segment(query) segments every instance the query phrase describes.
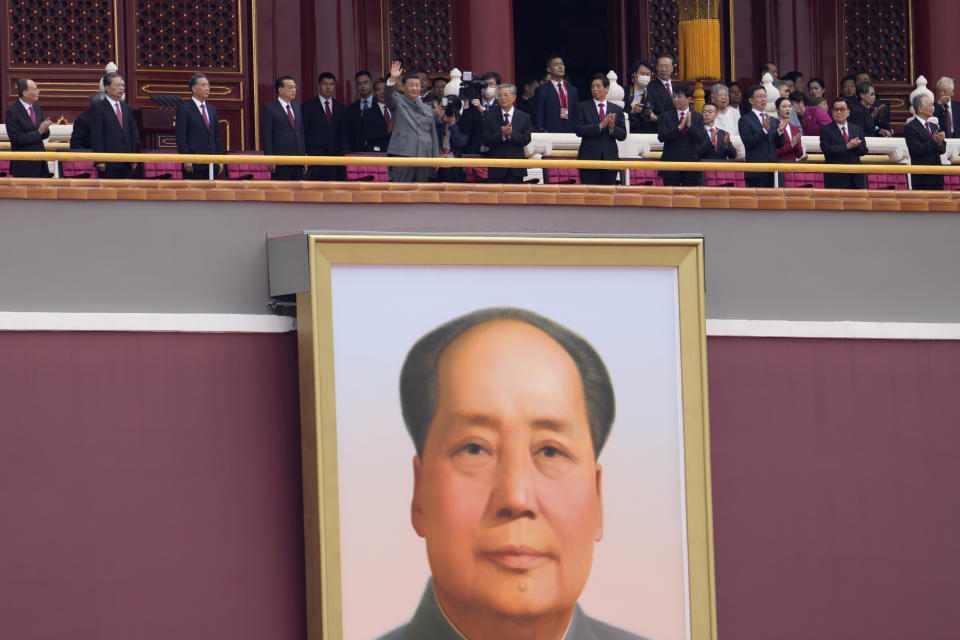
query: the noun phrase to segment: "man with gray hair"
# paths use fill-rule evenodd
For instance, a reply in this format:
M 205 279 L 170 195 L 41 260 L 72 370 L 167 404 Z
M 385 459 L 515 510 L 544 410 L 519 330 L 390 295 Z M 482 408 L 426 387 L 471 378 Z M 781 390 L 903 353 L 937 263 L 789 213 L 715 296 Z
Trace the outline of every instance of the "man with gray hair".
M 936 99 L 934 109 L 934 113 L 940 124 L 940 128 L 948 138 L 960 137 L 958 130 L 960 126 L 960 101 L 953 100 L 955 85 L 953 78 L 945 77 L 940 78 L 936 86 Z
M 41 152 L 45 150 L 43 140 L 49 138 L 52 121 L 43 117 L 42 110 L 37 103 L 39 99 L 40 89 L 32 79 L 18 79 L 16 85 L 19 99 L 7 109 L 4 120 L 12 151 Z M 10 175 L 18 177 L 50 177 L 47 161 L 27 160 L 13 160 L 10 164 Z
M 525 159 L 525 147 L 530 143 L 532 135 L 532 121 L 529 115 L 515 107 L 517 96 L 516 86 L 511 84 L 501 84 L 497 90 L 498 106 L 489 109 L 484 117 L 482 141 L 489 149 L 488 156 L 492 158 L 509 159 Z M 527 172 L 525 168 L 517 167 L 490 167 L 488 174 L 488 182 L 521 183 Z
M 932 99 L 927 95 L 919 94 L 911 101 L 916 117 L 907 124 L 904 131 L 904 135 L 912 165 L 941 166 L 941 156 L 946 150 L 945 134 L 938 126 L 930 121 L 934 111 Z M 944 185 L 944 176 L 938 175 L 911 174 L 912 188 L 916 190 L 942 190 Z
M 74 122 L 71 134 L 70 145 L 71 150 L 81 149 L 86 150 L 91 149 L 90 136 L 90 124 L 89 120 L 92 109 L 102 100 L 106 97 L 106 93 L 101 91 L 90 94 L 89 99 L 89 104 L 90 108 L 86 111 L 80 114 Z

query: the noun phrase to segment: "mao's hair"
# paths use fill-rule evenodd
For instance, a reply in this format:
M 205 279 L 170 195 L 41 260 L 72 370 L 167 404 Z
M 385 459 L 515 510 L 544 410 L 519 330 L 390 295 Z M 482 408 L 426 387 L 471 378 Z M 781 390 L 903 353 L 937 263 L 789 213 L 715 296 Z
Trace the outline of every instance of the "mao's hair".
M 510 319 L 526 323 L 544 332 L 566 351 L 575 363 L 580 375 L 595 457 L 598 457 L 611 429 L 615 412 L 614 394 L 610 377 L 600 356 L 586 340 L 569 329 L 545 317 L 526 309 L 507 307 L 494 307 L 477 310 L 453 319 L 428 332 L 415 343 L 408 353 L 402 368 L 400 378 L 400 395 L 403 418 L 414 443 L 418 456 L 422 456 L 427 433 L 436 410 L 438 398 L 438 362 L 446 348 L 456 339 L 471 328 L 493 320 Z

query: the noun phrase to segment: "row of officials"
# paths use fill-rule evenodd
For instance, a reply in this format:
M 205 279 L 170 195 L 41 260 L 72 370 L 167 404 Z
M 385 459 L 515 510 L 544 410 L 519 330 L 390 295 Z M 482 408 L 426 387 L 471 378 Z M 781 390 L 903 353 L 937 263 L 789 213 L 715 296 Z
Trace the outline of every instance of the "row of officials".
M 293 77 L 282 76 L 275 81 L 276 98 L 265 104 L 259 117 L 264 154 L 338 156 L 348 151 L 385 152 L 390 156 L 427 158 L 452 157 L 479 152 L 491 158 L 524 159 L 524 147 L 530 142 L 534 119 L 517 102 L 517 88 L 491 77 L 491 91 L 463 106 L 457 97 L 424 95 L 418 73 L 405 74 L 399 62 L 392 63 L 390 78 L 374 80 L 366 71 L 355 76 L 360 99 L 347 107 L 335 99 L 336 79 L 330 72 L 318 77 L 318 95 L 301 106 L 296 103 L 297 87 Z M 673 108 L 659 112 L 658 137 L 664 144 L 662 160 L 690 161 L 735 159 L 729 134 L 715 125 L 716 109 L 708 104 L 702 115 L 690 109 L 691 90 L 678 82 L 666 85 Z M 554 118 L 571 121 L 571 128 L 581 139 L 577 158 L 587 160 L 619 160 L 617 142 L 627 138 L 622 108 L 606 100 L 610 80 L 598 73 L 590 81 L 591 100 L 576 103 L 574 87 L 565 92 L 561 74 Z M 91 107 L 75 121 L 71 147 L 109 153 L 138 153 L 141 146 L 131 108 L 125 103 L 125 79 L 116 72 L 104 76 L 104 93 L 91 97 Z M 737 124 L 748 162 L 776 162 L 786 154 L 804 157 L 799 132 L 790 128 L 788 112 L 779 119 L 767 118 L 765 89 L 758 85 L 748 89 L 745 96 L 752 107 Z M 177 107 L 175 131 L 180 154 L 223 154 L 224 149 L 215 107 L 209 103 L 210 82 L 199 72 L 189 79 L 191 97 Z M 6 127 L 13 151 L 42 151 L 51 124 L 38 104 L 40 89 L 32 79 L 17 80 L 18 100 L 6 111 Z M 839 98 L 831 104 L 832 123 L 820 130 L 821 148 L 827 162 L 854 164 L 866 153 L 866 140 L 856 124 L 847 121 L 847 104 Z M 912 105 L 917 116 L 904 130 L 912 165 L 938 165 L 945 148 L 944 134 L 930 120 L 934 103 L 928 96 L 917 96 Z M 280 180 L 337 180 L 346 178 L 344 165 L 315 166 L 281 165 L 269 167 L 273 178 Z M 409 182 L 432 180 L 464 181 L 463 168 L 389 167 L 390 180 Z M 664 185 L 703 185 L 703 172 L 660 171 Z M 866 188 L 864 175 L 827 173 L 824 178 L 825 187 Z M 136 163 L 97 163 L 99 177 L 126 178 L 135 176 Z M 46 161 L 12 161 L 12 176 L 49 176 Z M 614 185 L 618 173 L 610 170 L 580 170 L 581 183 Z M 518 168 L 489 168 L 490 182 L 522 182 L 527 170 Z M 913 175 L 914 189 L 943 189 L 943 176 Z M 746 186 L 773 186 L 773 173 L 745 172 Z M 210 175 L 209 165 L 184 164 L 184 178 L 205 179 Z M 224 167 L 216 167 L 215 175 L 221 175 Z M 780 112 L 783 98 L 776 102 Z

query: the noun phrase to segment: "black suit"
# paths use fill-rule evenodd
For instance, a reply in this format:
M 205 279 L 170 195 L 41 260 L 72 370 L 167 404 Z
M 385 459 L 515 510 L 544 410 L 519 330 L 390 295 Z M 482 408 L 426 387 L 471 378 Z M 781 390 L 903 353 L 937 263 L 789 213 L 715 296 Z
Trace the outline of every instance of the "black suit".
M 130 107 L 127 103 L 121 101 L 122 127 L 109 98 L 105 98 L 90 109 L 90 144 L 93 151 L 99 153 L 139 153 L 140 149 L 139 132 Z M 106 163 L 105 171 L 99 174 L 104 178 L 130 178 L 133 174 L 131 163 L 123 162 Z
M 320 96 L 316 96 L 302 106 L 306 150 L 308 155 L 319 156 L 342 156 L 347 146 L 347 121 L 346 106 L 331 97 L 331 114 L 329 121 Z M 345 180 L 345 165 L 315 165 L 310 168 L 311 178 L 315 180 Z
M 745 160 L 749 163 L 775 163 L 777 159 L 777 148 L 785 145 L 785 137 L 778 129 L 778 121 L 774 118 L 767 118 L 770 123 L 769 130 L 765 130 L 760 120 L 751 108 L 740 119 L 738 123 L 738 129 L 741 140 L 745 148 Z M 774 187 L 774 173 L 744 172 L 745 185 L 749 187 Z
M 304 137 L 303 115 L 298 104 L 290 104 L 294 115 L 295 125 L 291 126 L 288 116 L 278 99 L 274 98 L 264 105 L 260 115 L 261 145 L 265 155 L 287 155 L 291 156 L 306 155 Z M 299 165 L 277 165 L 272 180 L 300 180 L 303 175 L 303 167 Z
M 955 138 L 960 137 L 960 101 L 951 100 L 950 111 L 952 115 L 949 132 L 946 137 L 951 138 Z M 946 114 L 946 108 L 939 103 L 935 103 L 933 115 L 937 117 L 940 124 L 940 130 L 947 131 Z
M 667 89 L 662 80 L 657 77 L 651 79 L 647 88 L 648 102 L 651 106 L 655 114 L 659 117 L 660 113 L 675 109 L 673 102 L 672 94 Z M 671 90 L 673 84 L 671 80 Z
M 730 134 L 721 129 L 717 128 L 717 140 L 715 144 L 712 140 L 705 124 L 702 126 L 705 139 L 696 149 L 701 160 L 732 160 L 736 159 L 737 153 L 736 148 L 732 145 Z M 723 134 L 726 134 L 726 140 L 721 144 Z
M 864 137 L 876 137 L 877 135 L 875 123 L 870 111 L 863 103 L 858 100 L 850 107 L 850 113 L 848 117 L 848 121 L 859 126 L 863 131 Z
M 581 139 L 578 151 L 578 159 L 587 160 L 619 160 L 617 141 L 626 140 L 626 130 L 623 110 L 618 106 L 608 101 L 605 104 L 605 115 L 615 114 L 615 124 L 613 129 L 600 129 L 599 111 L 595 101 L 592 99 L 578 104 L 574 113 L 574 131 Z M 599 170 L 579 169 L 580 181 L 584 184 L 601 184 L 612 185 L 616 183 L 617 170 Z
M 42 135 L 37 128 L 43 121 L 42 109 L 37 104 L 33 105 L 36 123 L 32 121 L 26 108 L 25 109 L 18 98 L 6 111 L 5 120 L 7 135 L 10 142 L 11 151 L 36 152 L 45 152 L 43 141 L 50 136 L 49 127 Z M 25 160 L 12 160 L 10 164 L 10 175 L 18 177 L 50 177 L 47 161 Z
M 698 147 L 706 140 L 702 117 L 698 112 L 688 109 L 685 119 L 690 118 L 689 124 L 682 132 L 679 128 L 680 120 L 676 107 L 661 113 L 658 118 L 658 139 L 664 143 L 661 161 L 699 161 Z M 704 184 L 704 177 L 702 172 L 692 171 L 658 171 L 665 186 L 698 186 Z
M 942 166 L 941 156 L 946 150 L 946 141 L 942 142 L 938 145 L 929 131 L 915 118 L 906 125 L 904 132 L 905 140 L 911 159 L 911 164 L 917 165 Z M 912 188 L 916 190 L 943 190 L 944 182 L 944 176 L 940 175 L 911 174 Z M 939 132 L 937 126 L 930 121 L 929 125 L 934 133 Z
M 463 151 L 463 153 L 472 155 L 479 154 L 483 135 L 484 113 L 468 103 L 457 123 L 460 130 L 468 135 L 468 141 Z
M 861 142 L 859 146 L 851 149 L 846 148 L 847 142 L 843 136 L 839 125 L 835 122 L 822 127 L 820 133 L 820 148 L 828 164 L 860 164 L 860 157 L 868 152 L 863 134 L 863 130 L 857 125 L 847 120 L 848 139 L 860 138 Z M 829 188 L 851 188 L 866 189 L 866 176 L 862 174 L 824 173 L 824 187 Z
M 368 97 L 369 105 L 366 109 L 361 109 L 361 98 L 347 106 L 347 113 L 346 117 L 347 123 L 346 135 L 344 136 L 345 150 L 357 152 L 364 152 L 373 151 L 368 146 L 365 138 L 364 121 L 368 115 L 373 116 L 375 111 L 380 111 L 375 98 L 372 94 Z
M 511 136 L 504 141 L 501 130 L 504 125 L 503 111 L 498 107 L 488 110 L 483 122 L 483 143 L 489 148 L 488 157 L 506 159 L 525 159 L 524 147 L 531 142 L 532 123 L 529 115 L 514 107 L 511 123 L 513 128 Z M 521 183 L 527 172 L 525 168 L 512 168 L 490 167 L 488 174 L 488 181 L 495 182 Z
M 578 103 L 578 96 L 577 89 L 565 81 L 563 83 L 567 113 L 567 117 L 563 118 L 561 112 L 562 105 L 560 100 L 559 91 L 551 79 L 536 90 L 534 97 L 533 118 L 533 125 L 539 130 L 550 132 L 574 133 L 573 111 Z
M 204 120 L 200 109 L 192 98 L 178 105 L 175 124 L 175 132 L 179 154 L 198 154 L 223 155 L 224 151 L 221 134 L 216 116 L 216 109 L 208 100 L 204 105 L 209 125 Z M 193 164 L 193 173 L 189 174 L 184 171 L 184 179 L 209 179 L 209 164 Z M 215 167 L 215 173 L 219 170 Z
M 70 142 L 70 150 L 82 149 L 87 150 L 91 149 L 90 140 L 90 127 L 89 123 L 90 113 L 90 109 L 80 114 L 73 123 Z

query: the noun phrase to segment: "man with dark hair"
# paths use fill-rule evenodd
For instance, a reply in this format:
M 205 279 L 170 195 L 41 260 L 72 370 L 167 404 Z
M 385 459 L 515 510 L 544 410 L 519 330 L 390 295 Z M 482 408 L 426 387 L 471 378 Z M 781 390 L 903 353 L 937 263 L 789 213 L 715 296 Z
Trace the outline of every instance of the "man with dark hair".
M 648 101 L 656 118 L 651 119 L 657 121 L 661 113 L 673 110 L 673 87 L 672 74 L 674 70 L 675 60 L 672 54 L 665 53 L 657 57 L 655 65 L 656 78 L 652 79 L 647 87 Z
M 701 110 L 705 140 L 696 149 L 701 160 L 735 160 L 737 152 L 731 141 L 729 132 L 725 131 L 718 126 L 716 122 L 718 111 L 716 104 L 706 103 Z
M 575 133 L 581 138 L 577 159 L 588 160 L 604 160 L 615 161 L 619 160 L 617 141 L 624 141 L 627 136 L 623 109 L 607 100 L 610 81 L 604 74 L 597 73 L 591 78 L 591 91 L 592 99 L 578 104 L 574 116 Z M 584 184 L 599 184 L 612 185 L 616 183 L 617 170 L 603 170 L 579 169 L 580 181 Z
M 864 82 L 857 86 L 857 94 L 858 100 L 851 105 L 848 119 L 852 123 L 857 124 L 863 131 L 864 137 L 873 137 L 877 135 L 872 114 L 873 106 L 876 100 L 875 86 L 868 82 Z
M 318 94 L 302 106 L 306 151 L 309 156 L 342 156 L 346 145 L 347 128 L 346 107 L 334 98 L 336 79 L 332 72 L 323 72 L 318 77 Z M 310 173 L 312 180 L 345 180 L 345 165 L 311 165 Z
M 525 159 L 525 146 L 530 143 L 532 135 L 532 123 L 529 116 L 515 107 L 517 91 L 513 84 L 503 84 L 497 89 L 498 108 L 490 109 L 484 117 L 483 126 L 483 144 L 489 148 L 489 158 Z M 488 169 L 489 182 L 521 183 L 527 172 L 525 168 L 513 168 L 492 167 Z
M 7 109 L 4 120 L 11 151 L 41 152 L 45 150 L 43 140 L 49 137 L 52 120 L 43 118 L 42 110 L 38 104 L 40 89 L 32 79 L 20 79 L 15 82 L 19 98 Z M 47 161 L 12 160 L 10 164 L 10 175 L 18 177 L 50 177 Z
M 916 117 L 907 124 L 904 131 L 905 139 L 912 165 L 938 166 L 942 165 L 941 156 L 946 151 L 945 132 L 939 129 L 937 125 L 929 121 L 934 113 L 934 104 L 932 99 L 928 96 L 920 94 L 913 99 L 912 104 Z M 944 175 L 937 175 L 911 174 L 912 188 L 916 190 L 943 190 L 944 182 Z
M 563 58 L 558 54 L 551 54 L 547 59 L 547 71 L 549 75 L 549 80 L 543 84 L 535 91 L 533 113 L 533 125 L 537 130 L 558 133 L 570 133 L 574 131 L 572 120 L 572 109 L 578 102 L 577 89 L 565 81 L 565 64 Z
M 525 112 L 532 117 L 533 113 L 535 92 L 540 87 L 540 81 L 539 77 L 528 77 L 522 84 L 521 94 L 518 98 L 517 104 L 517 108 Z
M 431 83 L 431 92 L 442 97 L 445 93 L 445 88 L 449 81 L 448 78 L 438 76 L 434 78 Z
M 419 99 L 422 100 L 425 95 L 430 92 L 430 81 L 428 73 L 421 69 L 413 72 L 419 79 L 420 83 L 420 94 Z
M 742 115 L 738 123 L 738 131 L 745 150 L 745 160 L 749 163 L 774 163 L 777 159 L 776 149 L 786 143 L 783 132 L 788 125 L 788 121 L 779 121 L 775 126 L 766 112 L 767 97 L 765 89 L 759 85 L 752 85 L 745 94 L 752 109 Z M 770 172 L 744 172 L 745 185 L 749 187 L 774 187 L 774 174 Z
M 373 115 L 375 103 L 373 81 L 372 75 L 367 70 L 360 70 L 355 75 L 355 84 L 359 96 L 358 100 L 350 104 L 347 108 L 347 132 L 345 136 L 346 150 L 361 152 L 368 151 L 368 143 L 365 138 L 364 119 L 367 115 Z
M 779 79 L 779 72 L 776 64 L 772 62 L 762 62 L 758 67 L 758 84 L 762 83 L 764 74 L 769 72 L 774 80 Z
M 803 75 L 800 71 L 793 70 L 783 75 L 781 79 L 788 82 L 790 93 L 797 91 L 803 91 Z
M 392 114 L 393 130 L 387 151 L 389 156 L 428 158 L 439 157 L 439 147 L 434 115 L 432 108 L 420 100 L 421 95 L 420 78 L 416 73 L 407 74 L 404 78 L 402 64 L 398 61 L 394 61 L 391 66 L 391 74 L 385 89 L 386 103 Z M 390 166 L 388 172 L 390 181 L 403 182 L 427 182 L 430 176 L 430 167 L 420 166 Z M 395 88 L 401 78 L 404 80 L 399 92 Z
M 262 108 L 260 116 L 261 140 L 264 153 L 269 156 L 275 155 L 298 156 L 305 155 L 305 141 L 302 114 L 299 105 L 293 103 L 297 94 L 297 87 L 294 78 L 289 75 L 281 75 L 275 82 L 276 99 L 268 101 Z M 302 165 L 270 165 L 273 180 L 299 180 L 304 176 L 306 167 Z
M 383 637 L 387 640 L 418 638 L 498 638 L 537 637 L 573 640 L 635 640 L 639 637 L 587 616 L 577 603 L 590 574 L 594 547 L 603 534 L 601 467 L 596 461 L 609 435 L 615 412 L 613 387 L 602 359 L 585 339 L 554 321 L 522 308 L 481 309 L 447 322 L 423 336 L 409 351 L 400 375 L 401 412 L 416 449 L 411 520 L 416 533 L 424 538 L 432 575 L 413 620 Z
M 857 125 L 848 121 L 849 109 L 844 98 L 835 98 L 831 105 L 831 112 L 834 122 L 823 127 L 820 132 L 820 148 L 828 164 L 860 164 L 860 157 L 868 152 L 862 129 Z M 866 188 L 866 176 L 862 174 L 824 173 L 824 187 L 829 188 Z
M 483 74 L 480 79 L 489 87 L 495 88 L 502 84 L 502 78 L 500 74 L 494 71 L 488 71 Z
M 392 113 L 387 105 L 385 96 L 386 78 L 381 77 L 376 79 L 373 84 L 374 98 L 374 107 L 366 113 L 363 119 L 363 136 L 366 152 L 386 152 L 389 143 L 392 130 Z
M 95 92 L 90 95 L 88 100 L 89 104 L 89 109 L 80 114 L 74 122 L 71 134 L 70 145 L 70 150 L 90 150 L 90 119 L 91 109 L 107 96 L 104 92 Z
M 663 112 L 658 119 L 658 138 L 663 144 L 662 161 L 676 161 L 695 162 L 699 161 L 698 147 L 706 141 L 701 114 L 689 108 L 692 91 L 687 85 L 673 82 L 673 109 Z M 659 173 L 665 186 L 699 186 L 704 184 L 704 173 L 697 171 L 660 171 Z
M 215 107 L 209 103 L 210 85 L 208 78 L 203 73 L 196 73 L 190 78 L 189 85 L 192 95 L 191 99 L 183 102 L 178 106 L 175 119 L 175 132 L 179 154 L 205 154 L 222 155 L 224 150 Z M 183 163 L 184 179 L 210 179 L 210 165 L 204 164 Z M 216 176 L 223 173 L 223 165 L 214 168 Z
M 93 151 L 99 153 L 140 153 L 140 142 L 138 128 L 129 105 L 124 102 L 125 92 L 125 83 L 123 78 L 117 71 L 104 75 L 103 81 L 106 98 L 90 109 L 90 143 Z M 131 178 L 137 167 L 137 163 L 123 162 L 99 162 L 95 165 L 101 178 Z
M 872 123 L 873 134 L 867 134 L 885 137 L 891 137 L 893 132 L 890 122 L 890 115 L 891 107 L 889 102 L 880 100 L 876 97 L 877 88 L 872 81 L 870 73 L 864 70 L 857 73 L 855 79 L 858 99 L 851 108 L 851 120 L 861 124 L 858 120 L 854 119 L 853 115 L 856 111 L 855 106 L 860 103 L 867 107 L 869 119 Z M 860 91 L 860 87 L 865 84 L 870 84 L 874 89 L 874 94 L 871 100 L 864 98 Z

